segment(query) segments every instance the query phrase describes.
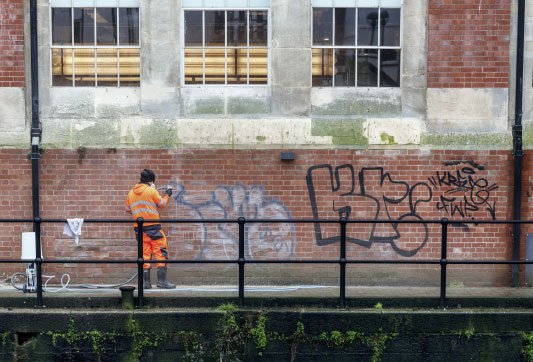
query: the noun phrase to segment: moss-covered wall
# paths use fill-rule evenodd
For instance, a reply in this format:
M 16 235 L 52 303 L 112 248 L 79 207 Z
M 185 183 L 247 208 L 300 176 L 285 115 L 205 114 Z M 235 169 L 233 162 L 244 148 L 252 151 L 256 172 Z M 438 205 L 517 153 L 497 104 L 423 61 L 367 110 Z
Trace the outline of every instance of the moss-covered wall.
M 0 311 L 0 361 L 239 361 L 322 361 L 326 360 L 387 362 L 408 361 L 414 362 L 441 361 L 530 361 L 532 319 L 529 312 L 522 311 L 424 310 L 413 312 L 389 309 L 379 304 L 372 310 L 361 311 L 247 310 L 239 310 L 228 304 L 218 308 L 192 311 L 168 310 L 105 311 L 31 310 Z

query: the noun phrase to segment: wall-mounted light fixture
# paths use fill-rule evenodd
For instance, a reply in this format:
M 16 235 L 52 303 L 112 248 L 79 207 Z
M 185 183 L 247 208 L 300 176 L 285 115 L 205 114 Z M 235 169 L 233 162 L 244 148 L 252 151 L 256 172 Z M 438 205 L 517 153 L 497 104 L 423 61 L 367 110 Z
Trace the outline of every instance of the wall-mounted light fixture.
M 295 152 L 281 152 L 280 155 L 280 160 L 283 161 L 294 161 L 295 157 Z

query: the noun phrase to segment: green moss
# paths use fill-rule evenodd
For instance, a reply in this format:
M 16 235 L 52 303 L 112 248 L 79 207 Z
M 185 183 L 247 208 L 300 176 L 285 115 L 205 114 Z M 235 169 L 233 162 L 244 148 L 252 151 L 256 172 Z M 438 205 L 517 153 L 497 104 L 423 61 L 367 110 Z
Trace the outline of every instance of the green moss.
M 135 143 L 135 139 L 130 127 L 128 127 L 126 131 L 126 135 L 122 137 L 121 138 L 121 143 L 123 144 L 132 145 Z
M 363 148 L 368 145 L 368 138 L 364 136 L 363 126 L 364 120 L 312 120 L 312 136 L 331 136 L 334 145 L 354 145 Z
M 194 115 L 221 115 L 225 114 L 224 99 L 214 98 L 206 99 L 199 100 L 194 104 L 193 108 L 188 111 L 189 114 Z
M 533 333 L 522 333 L 522 353 L 524 357 L 527 362 L 533 362 Z
M 73 127 L 72 132 L 72 142 L 75 147 L 80 146 L 101 146 L 112 147 L 120 145 L 120 120 L 100 119 L 94 121 L 94 124 L 79 130 Z
M 527 123 L 523 125 L 523 145 L 524 149 L 533 149 L 533 123 Z
M 257 136 L 256 139 L 258 142 L 264 142 L 266 139 L 266 137 L 264 136 Z
M 486 148 L 495 149 L 508 149 L 512 147 L 512 138 L 510 134 L 494 133 L 471 133 L 441 134 L 428 134 L 426 133 L 421 135 L 420 146 L 426 145 L 433 146 L 437 148 L 455 148 L 488 149 Z
M 388 103 L 378 100 L 369 99 L 361 100 L 349 98 L 342 98 L 336 100 L 333 102 L 324 106 L 312 106 L 312 114 L 317 115 L 366 115 L 364 116 L 373 115 L 401 115 L 401 104 L 397 103 Z
M 384 132 L 382 132 L 380 136 L 383 143 L 391 145 L 396 144 L 394 138 L 395 137 Z
M 71 122 L 63 119 L 54 119 L 52 120 L 46 119 L 42 121 L 42 131 L 41 146 L 45 146 L 47 148 L 69 148 L 71 141 Z
M 139 143 L 141 147 L 164 148 L 174 147 L 178 145 L 177 136 L 177 127 L 175 122 L 170 120 L 154 120 L 151 124 L 145 126 L 140 129 L 140 136 Z
M 268 105 L 265 101 L 256 99 L 247 98 L 229 97 L 227 100 L 227 114 L 264 114 L 269 113 Z

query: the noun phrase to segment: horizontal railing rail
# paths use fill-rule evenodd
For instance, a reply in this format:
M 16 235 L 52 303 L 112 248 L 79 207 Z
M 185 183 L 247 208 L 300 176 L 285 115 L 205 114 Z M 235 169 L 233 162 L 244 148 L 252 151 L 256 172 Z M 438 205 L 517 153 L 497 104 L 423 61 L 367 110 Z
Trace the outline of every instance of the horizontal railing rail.
M 144 304 L 143 264 L 161 262 L 157 260 L 144 260 L 142 255 L 143 247 L 143 225 L 148 222 L 192 224 L 223 223 L 237 223 L 239 228 L 238 253 L 238 258 L 222 260 L 214 259 L 203 260 L 177 259 L 164 260 L 169 264 L 237 264 L 239 269 L 238 278 L 238 298 L 241 305 L 245 305 L 245 264 L 339 264 L 339 307 L 346 307 L 346 264 L 405 264 L 440 265 L 440 304 L 444 307 L 446 300 L 447 265 L 520 265 L 533 264 L 533 260 L 448 260 L 447 255 L 448 231 L 449 225 L 458 224 L 533 224 L 533 220 L 449 220 L 445 218 L 438 220 L 388 220 L 364 219 L 348 220 L 343 217 L 339 219 L 257 219 L 247 220 L 242 217 L 235 219 L 176 219 L 146 220 L 139 218 L 134 221 L 130 219 L 85 219 L 83 223 L 108 224 L 132 223 L 137 225 L 137 259 L 44 259 L 41 254 L 41 224 L 46 223 L 65 223 L 68 219 L 43 219 L 38 217 L 34 219 L 0 219 L 0 223 L 32 223 L 35 234 L 36 259 L 0 259 L 0 263 L 32 263 L 36 265 L 36 290 L 37 298 L 36 307 L 43 307 L 42 264 L 80 263 L 85 264 L 137 264 L 138 274 L 138 283 L 137 306 L 143 308 Z M 252 223 L 306 223 L 339 224 L 340 242 L 338 259 L 287 259 L 251 260 L 245 258 L 245 224 Z M 441 226 L 441 259 L 420 260 L 374 259 L 347 259 L 346 254 L 347 233 L 346 228 L 348 224 L 435 224 Z

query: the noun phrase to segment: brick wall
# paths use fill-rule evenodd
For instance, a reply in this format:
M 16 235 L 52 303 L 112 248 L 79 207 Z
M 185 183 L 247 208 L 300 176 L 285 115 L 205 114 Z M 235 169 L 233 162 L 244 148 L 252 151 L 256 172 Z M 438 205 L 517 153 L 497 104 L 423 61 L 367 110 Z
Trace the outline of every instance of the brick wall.
M 156 185 L 172 184 L 175 189 L 170 205 L 161 212 L 164 218 L 208 219 L 244 217 L 248 220 L 293 218 L 308 219 L 315 217 L 337 219 L 341 211 L 352 218 L 377 219 L 431 220 L 446 217 L 453 219 L 510 219 L 512 214 L 512 159 L 508 151 L 330 150 L 297 150 L 295 162 L 279 161 L 279 150 L 94 150 L 90 149 L 83 153 L 72 150 L 46 150 L 41 162 L 41 212 L 43 218 L 127 218 L 123 210 L 126 194 L 138 179 L 140 170 L 149 166 L 157 172 Z M 338 259 L 338 224 L 322 224 L 250 223 L 246 229 L 246 257 L 254 259 Z M 384 224 L 374 227 L 358 224 L 348 224 L 348 259 L 440 259 L 441 228 L 439 224 Z M 45 258 L 136 258 L 136 244 L 131 224 L 106 225 L 85 223 L 78 247 L 70 237 L 62 235 L 63 223 L 45 223 L 43 227 L 43 251 Z M 236 259 L 238 234 L 236 224 L 166 224 L 164 228 L 168 237 L 170 257 L 177 259 Z M 503 225 L 450 225 L 448 259 L 482 259 L 503 260 L 512 257 L 510 227 Z M 23 151 L 1 150 L 0 157 L 7 172 L 1 175 L 2 183 L 12 186 L 2 188 L 2 218 L 31 217 L 31 185 L 30 162 Z M 439 267 L 435 265 L 387 265 L 364 264 L 348 266 L 348 285 L 439 285 Z M 246 265 L 248 284 L 338 284 L 338 267 L 330 265 Z M 135 272 L 135 266 L 101 265 L 67 263 L 59 265 L 44 265 L 44 273 L 58 276 L 69 272 L 73 283 L 123 281 Z M 172 280 L 185 285 L 237 283 L 237 267 L 233 265 L 171 265 Z M 510 282 L 510 268 L 506 266 L 449 266 L 448 281 L 469 286 L 506 285 Z M 0 258 L 20 258 L 20 231 L 31 231 L 31 225 L 1 225 Z M 0 270 L 5 277 L 22 266 L 2 266 Z
M 24 87 L 24 25 L 23 0 L 0 0 L 0 87 Z
M 428 8 L 428 87 L 443 88 L 508 88 L 511 4 L 511 0 L 430 0 Z

